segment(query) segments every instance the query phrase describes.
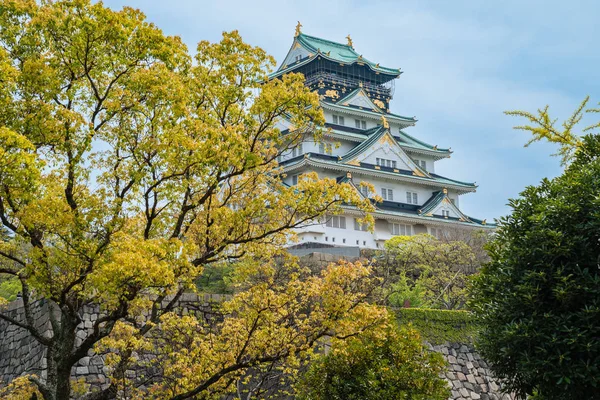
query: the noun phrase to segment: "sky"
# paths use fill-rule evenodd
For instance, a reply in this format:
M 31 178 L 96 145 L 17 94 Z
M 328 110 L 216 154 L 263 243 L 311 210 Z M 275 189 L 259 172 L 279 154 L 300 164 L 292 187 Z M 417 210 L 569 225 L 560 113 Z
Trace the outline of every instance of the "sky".
M 598 47 L 600 2 L 592 1 L 478 0 L 464 1 L 357 1 L 315 0 L 289 1 L 107 0 L 105 4 L 117 10 L 125 5 L 140 9 L 168 35 L 179 35 L 193 52 L 200 40 L 219 41 L 223 31 L 238 30 L 246 42 L 263 48 L 281 62 L 292 44 L 296 23 L 301 21 L 303 33 L 345 43 L 347 34 L 351 35 L 356 51 L 368 59 L 387 67 L 400 68 L 404 72 L 396 82 L 391 112 L 415 117 L 419 120 L 407 133 L 432 144 L 453 149 L 452 158 L 436 162 L 436 173 L 455 179 L 478 183 L 477 193 L 460 196 L 461 209 L 468 215 L 491 220 L 510 213 L 508 199 L 517 197 L 526 186 L 536 184 L 545 177 L 553 178 L 562 172 L 559 158 L 550 156 L 558 149 L 552 144 L 536 143 L 527 148 L 522 147 L 530 138 L 529 134 L 511 128 L 525 121 L 504 115 L 503 111 L 516 109 L 534 112 L 548 104 L 552 114 L 561 121 L 567 118 L 587 94 L 595 104 L 600 101 L 600 52 Z

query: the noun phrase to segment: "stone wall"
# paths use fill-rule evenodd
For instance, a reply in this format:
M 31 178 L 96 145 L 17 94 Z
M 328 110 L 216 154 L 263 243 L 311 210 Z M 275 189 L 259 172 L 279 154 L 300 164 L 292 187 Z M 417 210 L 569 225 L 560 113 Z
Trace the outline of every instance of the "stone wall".
M 430 346 L 430 350 L 442 353 L 450 365 L 445 375 L 451 387 L 452 395 L 449 399 L 500 400 L 514 399 L 514 396 L 500 393 L 500 385 L 490 372 L 488 364 L 478 355 L 471 345 L 458 343 L 447 343 L 442 345 Z M 45 349 L 41 346 L 24 330 L 0 319 L 0 385 L 9 382 L 16 377 L 26 374 L 35 374 L 44 379 Z M 90 352 L 87 357 L 82 358 L 72 371 L 73 378 L 84 378 L 85 382 L 96 388 L 105 388 L 108 384 L 103 356 Z M 221 302 L 229 296 L 221 295 L 205 295 L 185 294 L 180 300 L 176 308 L 181 314 L 194 314 L 207 320 L 214 318 L 214 302 Z M 77 334 L 78 340 L 84 340 L 99 314 L 96 308 L 90 307 L 84 310 L 83 321 Z M 40 301 L 34 308 L 34 318 L 38 327 L 50 335 L 50 327 L 46 305 Z M 5 313 L 20 321 L 24 320 L 22 303 L 18 300 L 9 305 Z M 312 259 L 315 264 L 322 265 L 331 262 L 327 256 L 316 255 Z M 131 375 L 137 371 L 129 371 Z
M 27 331 L 0 319 L 0 385 L 4 385 L 20 375 L 35 374 L 43 380 L 46 376 L 45 369 L 46 365 L 45 348 L 32 338 Z M 175 311 L 185 315 L 192 314 L 209 321 L 215 318 L 214 304 L 223 302 L 230 295 L 208 294 L 199 295 L 190 293 L 182 295 L 175 307 Z M 87 356 L 82 358 L 72 369 L 72 376 L 77 379 L 83 378 L 92 388 L 104 388 L 108 386 L 107 374 L 103 356 L 90 351 Z M 80 344 L 92 330 L 93 324 L 100 315 L 98 307 L 90 306 L 83 309 L 82 321 L 78 328 L 76 336 L 76 345 Z M 33 316 L 37 328 L 47 336 L 51 336 L 51 327 L 48 316 L 48 306 L 41 300 L 32 306 Z M 21 300 L 18 299 L 7 306 L 2 312 L 20 322 L 25 322 L 24 312 Z M 128 374 L 136 375 L 137 371 L 128 371 Z M 168 300 L 164 302 L 165 306 Z
M 450 399 L 454 400 L 459 399 L 485 400 L 511 400 L 516 399 L 514 395 L 501 393 L 501 385 L 497 379 L 492 374 L 486 361 L 481 358 L 472 345 L 460 343 L 445 343 L 445 344 L 434 346 L 430 345 L 430 349 L 443 354 L 448 363 L 448 369 L 445 376 L 451 388 L 451 395 Z

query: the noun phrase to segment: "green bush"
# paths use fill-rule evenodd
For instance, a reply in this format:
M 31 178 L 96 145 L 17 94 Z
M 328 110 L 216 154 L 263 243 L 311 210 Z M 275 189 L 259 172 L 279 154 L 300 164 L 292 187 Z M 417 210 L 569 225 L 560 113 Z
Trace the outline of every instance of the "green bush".
M 21 285 L 18 279 L 13 277 L 4 279 L 0 276 L 0 297 L 1 297 L 9 301 L 12 301 L 16 299 L 17 295 L 21 290 Z
M 494 372 L 505 381 L 507 388 L 523 396 L 537 392 L 538 398 L 567 400 L 572 399 L 600 399 L 600 136 L 590 135 L 584 138 L 576 153 L 574 160 L 560 177 L 550 180 L 544 179 L 539 186 L 527 187 L 519 199 L 511 200 L 512 214 L 502 219 L 497 235 L 490 247 L 491 262 L 483 268 L 473 287 L 471 307 L 482 325 L 477 344 L 483 356 L 492 363 Z
M 463 310 L 445 310 L 431 309 L 409 308 L 402 308 L 397 310 L 398 321 L 401 326 L 411 325 L 420 333 L 424 340 L 432 344 L 441 344 L 447 342 L 452 342 L 473 343 L 477 328 L 471 313 Z
M 445 380 L 439 376 L 446 369 L 446 364 L 441 354 L 428 351 L 423 345 L 417 331 L 408 327 L 398 327 L 392 324 L 383 336 L 376 333 L 368 333 L 342 341 L 334 341 L 330 352 L 313 362 L 308 371 L 302 378 L 298 387 L 298 400 L 393 400 L 397 399 L 418 400 L 446 400 L 450 394 Z

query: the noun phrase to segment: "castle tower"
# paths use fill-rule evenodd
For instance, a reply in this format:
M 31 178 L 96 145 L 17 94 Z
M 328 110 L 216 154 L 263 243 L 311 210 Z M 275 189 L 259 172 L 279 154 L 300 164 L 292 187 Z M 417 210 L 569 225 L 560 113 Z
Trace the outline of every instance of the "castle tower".
M 416 118 L 391 113 L 389 108 L 394 92 L 394 83 L 401 73 L 400 69 L 384 67 L 365 58 L 354 49 L 351 38 L 347 36 L 347 43 L 339 43 L 303 34 L 298 26 L 291 48 L 278 70 L 269 77 L 275 79 L 291 72 L 299 72 L 305 75 L 305 84 L 319 94 L 326 121 L 326 128 L 321 143 L 308 138 L 295 148 L 282 155 L 279 162 L 287 176 L 284 182 L 294 186 L 303 172 L 316 171 L 320 177 L 336 178 L 340 182 L 350 182 L 364 197 L 373 198 L 378 194 L 384 201 L 375 203 L 375 225 L 373 234 L 357 221 L 361 218 L 360 212 L 348 208 L 343 215 L 327 217 L 323 224 L 314 224 L 298 230 L 299 246 L 313 247 L 350 246 L 364 248 L 382 248 L 384 242 L 394 236 L 427 233 L 440 237 L 450 230 L 492 229 L 493 225 L 464 214 L 459 207 L 459 196 L 473 192 L 478 188 L 474 183 L 458 181 L 437 173 L 435 162 L 451 156 L 452 150 L 428 144 L 408 134 L 406 130 L 416 124 Z M 371 194 L 361 182 L 367 182 L 374 186 L 376 192 Z M 289 122 L 282 121 L 282 133 L 286 133 Z

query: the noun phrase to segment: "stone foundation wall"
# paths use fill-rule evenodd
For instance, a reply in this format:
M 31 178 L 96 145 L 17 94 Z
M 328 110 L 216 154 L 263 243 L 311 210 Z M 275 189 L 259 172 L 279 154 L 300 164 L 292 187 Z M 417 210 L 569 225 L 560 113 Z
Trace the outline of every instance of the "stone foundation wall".
M 448 369 L 444 376 L 451 386 L 451 400 L 461 399 L 486 400 L 512 400 L 516 398 L 513 394 L 503 394 L 501 391 L 501 385 L 498 380 L 494 377 L 487 362 L 481 358 L 472 345 L 460 343 L 447 343 L 442 345 L 430 346 L 430 349 L 443 354 L 448 363 Z
M 22 375 L 35 374 L 43 380 L 46 378 L 46 350 L 26 330 L 0 319 L 0 386 L 5 384 Z M 214 304 L 223 302 L 230 295 L 210 294 L 199 295 L 195 294 L 183 294 L 175 307 L 175 311 L 184 315 L 192 314 L 207 321 L 215 319 Z M 108 386 L 107 373 L 104 363 L 104 356 L 90 351 L 87 356 L 82 358 L 72 369 L 72 376 L 77 379 L 84 378 L 85 382 L 93 387 L 104 388 Z M 80 344 L 92 330 L 93 324 L 100 315 L 98 307 L 90 306 L 84 308 L 81 322 L 76 333 L 76 345 Z M 33 316 L 37 328 L 47 336 L 51 336 L 51 327 L 48 316 L 48 306 L 43 300 L 32 306 Z M 24 311 L 21 300 L 16 300 L 8 305 L 2 312 L 20 322 L 25 322 Z M 131 375 L 135 375 L 138 371 L 127 371 Z
M 442 353 L 450 365 L 444 377 L 449 381 L 452 395 L 449 399 L 490 400 L 513 400 L 514 396 L 500 393 L 501 387 L 490 371 L 489 366 L 469 344 L 455 343 L 448 343 L 429 347 L 433 351 Z M 0 386 L 19 376 L 27 374 L 35 374 L 44 379 L 46 362 L 45 349 L 24 330 L 0 319 Z M 82 358 L 77 365 L 73 367 L 72 374 L 75 379 L 84 378 L 85 382 L 93 387 L 102 388 L 108 386 L 103 356 L 90 352 L 87 357 Z M 210 321 L 214 316 L 214 302 L 220 302 L 229 297 L 224 295 L 205 295 L 185 294 L 180 300 L 176 308 L 177 312 L 184 314 L 193 314 Z M 94 307 L 88 307 L 84 311 L 77 337 L 79 341 L 84 340 L 99 314 L 98 309 Z M 39 302 L 34 308 L 34 319 L 40 329 L 50 335 L 50 326 L 46 304 Z M 24 321 L 22 303 L 18 300 L 9 305 L 5 313 L 20 321 Z M 330 262 L 329 257 L 318 255 L 311 259 L 316 265 L 321 266 Z M 129 371 L 131 375 L 137 371 Z

